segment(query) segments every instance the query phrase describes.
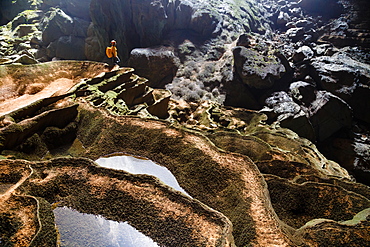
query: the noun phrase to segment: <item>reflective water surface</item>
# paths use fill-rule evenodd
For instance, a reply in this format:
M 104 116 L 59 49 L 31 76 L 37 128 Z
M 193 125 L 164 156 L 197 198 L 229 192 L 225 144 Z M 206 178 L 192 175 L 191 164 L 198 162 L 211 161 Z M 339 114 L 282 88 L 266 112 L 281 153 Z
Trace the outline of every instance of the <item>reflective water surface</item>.
M 60 235 L 61 247 L 109 247 L 157 247 L 158 245 L 151 239 L 140 232 L 126 222 L 122 223 L 104 219 L 103 217 L 90 214 L 83 214 L 67 207 L 59 207 L 54 210 L 55 220 Z
M 56 224 L 58 228 L 62 247 L 78 247 L 82 246 L 97 247 L 152 247 L 159 246 L 153 240 L 138 231 L 127 223 L 121 223 L 104 219 L 103 217 L 90 214 L 83 214 L 67 207 L 59 207 L 54 210 Z M 159 165 L 148 159 L 138 158 L 131 156 L 122 155 L 99 158 L 96 162 L 102 167 L 126 171 L 135 174 L 146 174 L 158 177 L 164 183 L 181 192 L 188 195 L 179 185 L 176 179 L 168 169 Z
M 96 160 L 96 161 L 100 166 L 120 170 L 124 170 L 131 173 L 136 174 L 145 174 L 152 175 L 160 179 L 162 182 L 176 190 L 180 191 L 189 196 L 182 187 L 181 188 L 173 174 L 165 167 L 159 165 L 148 159 L 138 158 L 131 156 L 120 155 L 120 156 L 103 157 Z

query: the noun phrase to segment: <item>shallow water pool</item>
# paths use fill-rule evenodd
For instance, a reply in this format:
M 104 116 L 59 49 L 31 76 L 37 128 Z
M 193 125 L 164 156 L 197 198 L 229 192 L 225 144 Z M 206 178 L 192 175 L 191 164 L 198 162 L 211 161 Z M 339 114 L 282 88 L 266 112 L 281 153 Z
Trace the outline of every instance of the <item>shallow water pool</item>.
M 119 156 L 103 157 L 96 160 L 99 165 L 106 168 L 110 168 L 119 170 L 123 170 L 133 174 L 146 174 L 154 176 L 160 179 L 162 182 L 176 190 L 180 191 L 189 196 L 183 188 L 181 188 L 173 174 L 165 167 L 159 165 L 148 159 L 141 158 L 137 158 L 132 156 L 121 155 Z
M 57 226 L 60 234 L 61 247 L 104 247 L 157 247 L 158 245 L 150 238 L 146 236 L 127 223 L 125 222 L 118 222 L 104 219 L 103 217 L 90 214 L 84 214 L 67 207 L 59 207 L 54 210 L 55 220 Z
M 154 247 L 158 246 L 153 240 L 143 234 L 127 223 L 121 223 L 104 219 L 103 217 L 90 214 L 82 214 L 77 211 L 67 207 L 59 207 L 54 210 L 55 220 L 57 226 L 60 234 L 61 244 L 62 247 L 75 247 L 86 246 L 93 247 L 97 246 L 102 247 Z M 189 196 L 180 186 L 171 172 L 165 167 L 159 165 L 148 159 L 140 158 L 124 155 L 104 157 L 95 160 L 102 167 L 119 170 L 123 170 L 133 174 L 146 174 L 154 176 L 158 178 L 167 185 Z

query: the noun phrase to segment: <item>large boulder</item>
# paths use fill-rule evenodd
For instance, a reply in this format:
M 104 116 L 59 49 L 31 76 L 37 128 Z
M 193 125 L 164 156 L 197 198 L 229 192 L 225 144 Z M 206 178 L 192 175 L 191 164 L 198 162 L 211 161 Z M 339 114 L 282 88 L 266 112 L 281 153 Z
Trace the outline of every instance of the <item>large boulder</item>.
M 42 31 L 42 38 L 43 44 L 47 49 L 47 53 L 49 58 L 57 57 L 64 59 L 86 59 L 85 50 L 85 40 L 88 35 L 88 30 L 90 23 L 89 21 L 80 18 L 74 17 L 73 18 L 65 13 L 62 9 L 56 8 L 46 13 L 46 14 L 41 24 Z
M 150 80 L 150 85 L 153 87 L 163 87 L 167 83 L 171 81 L 176 74 L 179 64 L 179 60 L 174 54 L 172 50 L 167 47 L 161 46 L 162 47 L 146 48 L 136 48 L 131 51 L 130 58 L 128 62 L 129 66 L 134 68 L 137 74 L 146 78 Z
M 357 118 L 370 123 L 370 115 L 365 113 L 370 112 L 370 104 L 368 98 L 369 94 L 370 76 L 370 65 L 364 62 L 356 60 L 347 55 L 343 52 L 339 52 L 331 56 L 323 56 L 312 59 L 311 67 L 311 75 L 319 85 L 323 89 L 330 92 L 344 100 L 353 108 L 354 116 Z
M 43 42 L 47 45 L 54 41 L 58 40 L 61 36 L 69 35 L 72 34 L 73 28 L 73 20 L 71 17 L 64 13 L 64 11 L 60 9 L 55 9 L 45 14 L 45 17 L 42 22 L 41 25 L 42 31 L 43 29 L 42 38 Z
M 296 103 L 297 102 L 299 105 L 308 106 L 316 99 L 316 92 L 315 85 L 302 81 L 296 81 L 298 82 L 291 83 L 289 89 L 290 93 Z
M 320 145 L 320 149 L 322 150 L 323 154 L 331 158 L 337 162 L 341 164 L 341 166 L 348 170 L 356 179 L 359 182 L 366 184 L 370 181 L 370 138 L 364 134 L 360 133 L 349 133 L 347 130 L 339 135 L 329 139 Z
M 245 84 L 253 88 L 262 89 L 271 88 L 274 84 L 276 80 L 280 78 L 285 69 L 278 58 L 274 56 L 268 56 L 262 54 L 256 50 L 239 46 L 234 48 L 233 52 L 234 56 L 234 60 L 235 70 Z
M 343 128 L 350 128 L 352 121 L 352 110 L 348 104 L 338 97 L 328 92 L 324 91 L 318 91 L 316 94 L 316 99 L 312 103 L 307 109 L 310 121 L 315 131 L 317 140 L 319 141 L 323 141 L 338 131 Z
M 296 132 L 300 136 L 308 139 L 315 142 L 316 137 L 315 132 L 307 114 L 303 111 L 299 104 L 297 104 L 289 94 L 283 91 L 279 91 L 281 92 L 276 92 L 266 99 L 266 103 L 268 107 L 260 111 L 266 113 L 271 121 L 277 121 L 281 127 L 288 128 Z
M 282 126 L 293 130 L 301 136 L 313 141 L 324 141 L 338 131 L 345 128 L 350 128 L 352 123 L 352 111 L 350 106 L 338 97 L 326 91 L 317 91 L 310 85 L 303 82 L 298 82 L 291 86 L 291 91 L 292 97 L 287 93 L 283 91 L 274 93 L 266 99 L 266 104 L 269 108 L 265 108 L 261 111 L 268 115 L 271 121 L 276 121 Z

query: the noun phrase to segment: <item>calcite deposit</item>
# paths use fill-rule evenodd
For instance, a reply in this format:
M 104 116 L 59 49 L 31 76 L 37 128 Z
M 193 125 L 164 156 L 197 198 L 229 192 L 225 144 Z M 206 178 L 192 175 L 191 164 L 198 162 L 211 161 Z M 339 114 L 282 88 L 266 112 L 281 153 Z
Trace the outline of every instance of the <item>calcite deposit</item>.
M 52 62 L 49 66 L 58 64 L 59 69 L 68 68 L 71 73 L 52 79 L 40 73 L 29 77 L 31 81 L 35 80 L 43 85 L 62 78 L 73 81 L 73 86 L 62 89 L 58 87 L 40 87 L 40 91 L 34 94 L 40 98 L 20 108 L 13 104 L 2 117 L 0 174 L 2 193 L 0 199 L 1 238 L 2 242 L 19 246 L 57 245 L 58 234 L 54 224 L 53 207 L 66 206 L 84 213 L 97 214 L 116 221 L 127 221 L 161 245 L 166 246 L 298 246 L 315 246 L 324 243 L 362 245 L 368 242 L 369 188 L 352 180 L 347 171 L 334 162 L 325 158 L 309 140 L 301 138 L 290 130 L 266 124 L 266 116 L 259 112 L 237 108 L 225 107 L 213 102 L 192 103 L 170 100 L 167 92 L 158 93 L 144 85 L 142 90 L 134 89 L 146 84 L 146 79 L 138 77 L 132 68 L 108 68 L 97 63 L 71 62 Z M 170 170 L 191 198 L 165 185 L 155 177 L 147 175 L 135 175 L 122 171 L 99 167 L 93 160 L 113 153 L 125 153 L 148 158 Z M 100 72 L 82 74 L 74 81 L 72 67 L 80 71 L 81 66 L 101 68 Z M 44 90 L 64 91 L 56 96 L 45 96 Z M 153 111 L 154 107 L 162 104 L 167 111 Z M 38 65 L 29 65 L 28 71 L 38 70 Z M 4 99 L 3 104 L 20 97 Z M 346 234 L 345 238 L 338 239 L 337 234 Z M 23 85 L 33 85 L 24 78 Z M 129 97 L 125 96 L 126 90 L 132 90 Z M 8 81 L 12 74 L 7 74 Z

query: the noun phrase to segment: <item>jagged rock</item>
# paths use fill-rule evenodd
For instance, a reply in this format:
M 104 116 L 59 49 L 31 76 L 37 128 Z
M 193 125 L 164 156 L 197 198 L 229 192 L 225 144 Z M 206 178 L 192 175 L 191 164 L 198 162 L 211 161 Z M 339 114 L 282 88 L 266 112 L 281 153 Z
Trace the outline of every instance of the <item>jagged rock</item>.
M 153 92 L 154 98 L 154 103 L 147 108 L 149 109 L 147 109 L 149 113 L 155 116 L 157 116 L 161 119 L 166 119 L 169 115 L 168 111 L 168 107 L 171 95 L 171 93 L 167 90 L 156 90 Z
M 315 46 L 314 45 L 313 49 L 316 55 L 320 56 L 327 55 L 328 49 L 330 49 L 332 46 L 329 44 L 323 44 Z
M 96 106 L 106 108 L 112 115 L 135 115 L 147 118 L 154 117 L 162 118 L 164 119 L 168 117 L 168 105 L 171 94 L 168 90 L 154 90 L 148 86 L 149 82 L 146 78 L 140 77 L 133 73 L 134 69 L 126 67 L 106 73 L 103 73 L 91 79 L 85 81 L 70 90 L 78 96 L 87 96 L 87 100 L 91 102 Z
M 161 46 L 163 47 L 143 48 L 137 48 L 132 50 L 130 54 L 130 58 L 128 62 L 129 66 L 134 68 L 137 74 L 146 78 L 149 79 L 151 87 L 162 87 L 166 84 L 171 81 L 176 74 L 179 64 L 180 60 L 176 57 L 171 49 Z
M 302 46 L 297 49 L 292 58 L 295 63 L 296 63 L 300 62 L 304 60 L 311 59 L 314 55 L 314 53 L 310 47 L 306 46 Z
M 314 140 L 323 141 L 342 128 L 350 128 L 352 121 L 352 110 L 345 102 L 336 96 L 328 92 L 322 91 L 316 91 L 311 85 L 304 83 L 296 83 L 291 86 L 292 93 L 296 100 L 302 104 L 301 106 L 294 102 L 292 98 L 285 92 L 279 92 L 275 93 L 270 97 L 266 99 L 266 104 L 272 109 L 273 115 L 269 114 L 271 119 L 280 123 L 284 127 L 290 128 L 302 136 L 314 141 Z M 302 92 L 307 91 L 307 95 L 302 96 Z M 262 112 L 269 112 L 266 108 Z
M 353 108 L 354 116 L 359 119 L 370 122 L 369 114 L 362 114 L 370 111 L 370 105 L 368 99 L 368 85 L 370 85 L 370 67 L 369 65 L 351 58 L 342 52 L 338 52 L 331 56 L 322 56 L 313 59 L 311 76 L 317 81 L 322 88 L 330 92 L 344 100 Z
M 273 56 L 269 56 L 261 55 L 258 51 L 239 46 L 234 48 L 233 51 L 235 63 L 234 64 L 236 72 L 240 77 L 245 84 L 253 88 L 264 89 L 272 87 L 277 79 L 279 79 L 285 70 L 283 66 L 278 59 Z
M 82 37 L 86 38 L 87 36 L 88 29 L 90 24 L 90 22 L 83 19 L 78 18 L 74 17 L 73 19 L 74 27 L 72 33 L 71 33 L 73 36 Z
M 243 46 L 247 48 L 249 48 L 251 44 L 250 38 L 252 38 L 247 34 L 243 34 L 240 36 L 239 37 L 236 44 L 238 46 Z
M 294 102 L 292 98 L 285 92 L 276 92 L 270 97 L 266 99 L 266 104 L 270 109 L 263 108 L 261 111 L 269 116 L 269 121 L 275 121 L 279 122 L 280 126 L 291 129 L 301 136 L 315 142 L 316 138 L 315 132 L 307 114 L 301 109 L 300 105 Z
M 287 37 L 289 37 L 294 42 L 295 42 L 303 38 L 303 36 L 305 33 L 305 29 L 302 27 L 296 27 L 288 29 L 286 33 Z
M 313 27 L 313 23 L 311 21 L 303 19 L 304 20 L 298 20 L 295 24 L 296 27 L 303 27 L 307 29 L 308 28 L 309 28 Z
M 315 85 L 302 81 L 298 81 L 291 84 L 290 85 L 289 90 L 291 95 L 296 102 L 297 102 L 301 105 L 308 106 L 316 99 L 316 90 Z
M 289 113 L 293 115 L 298 114 L 301 110 L 300 106 L 296 103 L 293 100 L 286 92 L 282 91 L 280 92 L 276 92 L 271 95 L 271 97 L 267 98 L 265 102 L 266 102 L 267 106 L 271 107 L 273 109 L 275 113 L 280 114 L 287 114 Z
M 61 36 L 71 35 L 73 31 L 73 19 L 69 16 L 63 12 L 63 10 L 56 8 L 46 13 L 41 24 L 42 29 L 43 33 L 42 34 L 42 39 L 46 46 L 47 45 L 54 41 L 58 40 Z
M 352 123 L 352 111 L 349 105 L 344 102 L 343 100 L 332 94 L 328 92 L 322 91 L 317 91 L 315 100 L 307 109 L 310 121 L 315 131 L 317 140 L 322 142 L 336 132 L 343 128 L 349 128 Z

